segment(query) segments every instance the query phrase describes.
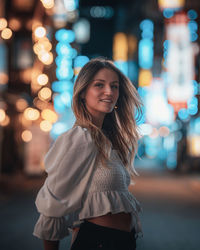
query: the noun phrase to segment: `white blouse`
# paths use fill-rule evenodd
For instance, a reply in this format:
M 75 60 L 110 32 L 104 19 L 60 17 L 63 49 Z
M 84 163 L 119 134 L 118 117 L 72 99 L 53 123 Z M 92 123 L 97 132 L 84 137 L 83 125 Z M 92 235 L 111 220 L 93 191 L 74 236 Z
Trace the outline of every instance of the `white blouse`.
M 130 183 L 130 176 L 119 157 L 116 150 L 111 149 L 110 159 L 107 163 L 108 167 L 102 166 L 100 162 L 96 164 L 97 149 L 88 129 L 76 126 L 59 136 L 50 149 L 45 158 L 45 166 L 48 177 L 39 192 L 36 199 L 36 206 L 40 216 L 35 226 L 33 234 L 39 238 L 49 240 L 59 240 L 68 235 L 69 235 L 69 230 L 81 224 L 84 219 L 105 215 L 110 212 L 114 214 L 122 212 L 131 213 L 132 217 L 132 228 L 135 227 L 136 233 L 141 233 L 141 227 L 138 214 L 141 210 L 140 205 L 133 195 L 129 192 L 128 187 Z

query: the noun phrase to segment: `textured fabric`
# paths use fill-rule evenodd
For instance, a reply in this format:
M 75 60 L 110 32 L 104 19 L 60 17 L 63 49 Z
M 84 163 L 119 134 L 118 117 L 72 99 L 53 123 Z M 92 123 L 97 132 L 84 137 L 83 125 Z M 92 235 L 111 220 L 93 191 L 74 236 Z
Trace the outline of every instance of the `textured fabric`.
M 47 217 L 41 214 L 35 226 L 35 230 L 34 235 L 41 239 L 45 239 L 47 240 L 51 239 L 55 240 L 59 240 L 63 238 L 68 235 L 69 235 L 70 231 L 69 233 L 68 227 L 66 221 L 64 217 L 59 218 L 51 217 Z
M 77 125 L 57 138 L 45 158 L 45 166 L 48 176 L 43 186 L 38 193 L 36 200 L 36 204 L 38 211 L 41 215 L 35 227 L 33 234 L 38 237 L 49 240 L 55 240 L 60 239 L 69 234 L 68 228 L 72 228 L 80 225 L 84 219 L 100 216 L 109 213 L 117 213 L 122 212 L 131 213 L 132 217 L 132 225 L 138 234 L 141 230 L 140 222 L 137 213 L 141 210 L 138 202 L 128 190 L 130 179 L 129 173 L 123 165 L 118 155 L 116 150 L 111 150 L 110 159 L 107 163 L 107 167 L 103 167 L 100 163 L 96 164 L 97 149 L 88 130 Z
M 93 223 L 86 221 L 85 221 L 81 226 L 79 231 L 77 237 L 71 247 L 71 250 L 125 250 L 135 250 L 136 248 L 136 241 L 134 229 L 131 233 L 124 231 L 120 230 L 106 227 L 97 225 Z

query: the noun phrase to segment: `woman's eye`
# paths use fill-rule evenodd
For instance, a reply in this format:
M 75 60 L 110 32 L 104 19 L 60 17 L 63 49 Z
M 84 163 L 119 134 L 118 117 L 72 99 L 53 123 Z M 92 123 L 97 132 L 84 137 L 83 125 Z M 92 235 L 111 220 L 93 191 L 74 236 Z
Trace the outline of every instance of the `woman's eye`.
M 103 84 L 101 83 L 96 83 L 95 86 L 98 87 L 103 87 Z
M 113 85 L 112 88 L 117 89 L 118 89 L 118 85 Z

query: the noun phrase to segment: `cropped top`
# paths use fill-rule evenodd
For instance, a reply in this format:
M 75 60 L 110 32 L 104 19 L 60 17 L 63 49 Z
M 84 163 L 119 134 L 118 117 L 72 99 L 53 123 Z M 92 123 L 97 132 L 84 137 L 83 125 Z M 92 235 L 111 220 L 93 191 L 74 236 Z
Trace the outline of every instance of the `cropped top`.
M 107 166 L 102 166 L 100 162 L 96 163 L 97 150 L 90 133 L 88 129 L 79 126 L 75 126 L 58 137 L 46 155 L 44 161 L 46 171 L 48 175 L 44 184 L 37 195 L 35 204 L 40 215 L 34 229 L 33 235 L 41 239 L 50 240 L 59 240 L 68 235 L 71 229 L 80 225 L 84 219 L 101 216 L 109 213 L 118 213 L 123 212 L 131 214 L 132 221 L 131 226 L 135 228 L 137 234 L 141 232 L 141 227 L 138 213 L 142 210 L 139 203 L 128 189 L 130 182 L 130 176 L 119 157 L 116 150 L 111 149 L 110 157 L 107 162 Z

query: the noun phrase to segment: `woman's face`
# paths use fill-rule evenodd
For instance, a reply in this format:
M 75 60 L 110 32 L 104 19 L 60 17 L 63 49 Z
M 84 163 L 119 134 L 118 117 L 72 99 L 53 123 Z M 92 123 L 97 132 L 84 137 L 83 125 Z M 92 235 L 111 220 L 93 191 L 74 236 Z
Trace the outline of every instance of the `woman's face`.
M 84 98 L 86 107 L 89 112 L 97 123 L 102 125 L 103 121 L 104 118 L 106 114 L 112 112 L 113 108 L 114 108 L 119 96 L 119 79 L 117 73 L 116 73 L 112 70 L 105 68 L 103 68 L 97 72 L 90 84 L 88 86 L 85 92 Z

